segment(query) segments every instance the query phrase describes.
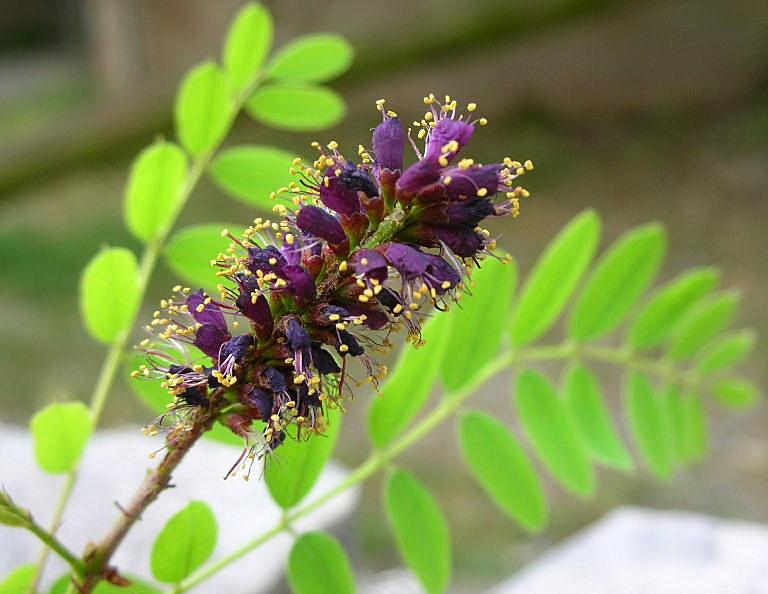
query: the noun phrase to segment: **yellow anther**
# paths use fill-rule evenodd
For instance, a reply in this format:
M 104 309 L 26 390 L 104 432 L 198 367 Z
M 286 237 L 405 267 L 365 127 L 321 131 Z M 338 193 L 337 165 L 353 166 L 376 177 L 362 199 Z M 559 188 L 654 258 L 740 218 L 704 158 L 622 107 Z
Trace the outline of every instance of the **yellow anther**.
M 479 188 L 476 193 L 478 197 L 485 197 L 488 193 L 488 192 L 487 188 L 482 187 L 484 188 Z
M 524 168 L 528 171 L 532 171 L 534 168 L 533 162 L 530 160 L 526 160 L 524 163 Z
M 339 346 L 339 351 L 342 352 L 346 352 L 350 349 L 349 348 L 346 344 L 343 344 Z
M 469 112 L 473 112 L 475 111 L 477 107 L 476 103 L 472 102 L 467 105 L 467 109 Z
M 344 272 L 348 269 L 348 264 L 346 260 L 343 260 L 339 265 L 339 271 Z

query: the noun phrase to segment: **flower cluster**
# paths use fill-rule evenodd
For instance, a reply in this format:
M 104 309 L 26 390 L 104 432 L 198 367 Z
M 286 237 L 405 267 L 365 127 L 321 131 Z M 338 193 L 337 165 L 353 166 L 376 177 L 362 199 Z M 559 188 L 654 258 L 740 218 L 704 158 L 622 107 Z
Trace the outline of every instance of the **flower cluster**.
M 429 305 L 442 310 L 464 289 L 470 270 L 494 249 L 495 242 L 481 224 L 488 217 L 519 213 L 519 198 L 529 193 L 515 182 L 533 166 L 506 158 L 502 162 L 484 165 L 459 156 L 477 127 L 487 120 L 473 117 L 476 105 L 469 103 L 466 116 L 458 114 L 456 101 L 448 97 L 441 103 L 432 94 L 424 99 L 429 110 L 415 123 L 416 140 L 393 112 L 385 109 L 383 100 L 376 102 L 384 120 L 373 130 L 372 151 L 359 146 L 357 162 L 344 157 L 334 141 L 325 146 L 312 142 L 320 155 L 310 166 L 297 159 L 291 171 L 297 180 L 275 192 L 277 220 L 257 218 L 241 238 L 224 231 L 231 246 L 212 261 L 222 279 L 217 296 L 177 286 L 146 328 L 156 337 L 141 343 L 148 360 L 135 375 L 162 378 L 174 399 L 168 414 L 183 424 L 186 412 L 202 407 L 217 413 L 221 421 L 244 440 L 251 457 L 276 448 L 288 438 L 299 439 L 324 429 L 325 412 L 352 394 L 351 386 L 366 382 L 376 385 L 387 371 L 371 355 L 390 346 L 389 334 L 405 325 L 410 341 L 420 344 L 420 321 Z M 408 141 L 419 159 L 406 168 L 403 155 Z

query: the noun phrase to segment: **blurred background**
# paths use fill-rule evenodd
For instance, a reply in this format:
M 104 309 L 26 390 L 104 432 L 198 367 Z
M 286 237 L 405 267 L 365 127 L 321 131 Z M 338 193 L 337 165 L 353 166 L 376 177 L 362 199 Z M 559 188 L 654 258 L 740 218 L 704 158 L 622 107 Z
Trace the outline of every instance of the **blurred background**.
M 276 21 L 276 45 L 305 32 L 332 31 L 346 35 L 358 52 L 352 70 L 332 85 L 346 97 L 350 113 L 341 125 L 317 138 L 355 149 L 378 120 L 373 101 L 382 97 L 408 121 L 421 113 L 424 93 L 451 94 L 461 102 L 476 101 L 491 124 L 478 132 L 470 150 L 481 162 L 507 155 L 536 162 L 536 171 L 525 180 L 533 196 L 523 204 L 523 216 L 498 226 L 502 243 L 527 271 L 544 245 L 567 220 L 588 206 L 596 207 L 605 221 L 604 244 L 631 226 L 651 220 L 664 222 L 671 238 L 664 279 L 692 265 L 713 264 L 722 267 L 724 282 L 742 288 L 745 302 L 738 324 L 757 328 L 762 338 L 747 375 L 768 387 L 768 6 L 764 0 L 421 0 L 389 0 L 385 2 L 265 0 Z M 77 287 L 81 267 L 102 244 L 138 246 L 122 225 L 120 213 L 127 168 L 135 153 L 159 134 L 172 135 L 171 108 L 174 89 L 184 71 L 201 59 L 217 56 L 225 28 L 241 2 L 227 0 L 0 0 L 0 397 L 2 421 L 20 423 L 51 399 L 87 398 L 103 358 L 103 348 L 89 339 L 78 318 Z M 446 509 L 456 545 L 456 592 L 475 592 L 493 583 L 619 503 L 698 511 L 768 523 L 768 413 L 764 406 L 744 415 L 712 411 L 712 457 L 661 485 L 642 472 L 630 477 L 603 472 L 598 498 L 581 502 L 550 483 L 554 523 L 542 537 L 526 537 L 510 522 L 502 522 L 461 465 L 452 425 L 445 426 L 402 459 L 421 475 Z M 363 502 L 345 537 L 356 568 L 371 573 L 401 564 L 380 511 L 380 484 L 375 480 L 364 487 Z M 247 220 L 255 215 L 204 180 L 179 223 Z M 271 132 L 244 117 L 238 122 L 231 142 L 271 143 L 308 156 L 309 134 Z M 365 415 L 369 393 L 354 401 L 337 456 L 348 465 L 359 462 L 366 448 Z M 108 406 L 106 425 L 145 424 L 150 414 L 120 381 Z M 507 382 L 499 380 L 474 401 L 512 420 Z M 148 303 L 155 303 L 176 280 L 162 267 L 155 276 Z M 606 370 L 603 377 L 617 403 L 619 379 Z

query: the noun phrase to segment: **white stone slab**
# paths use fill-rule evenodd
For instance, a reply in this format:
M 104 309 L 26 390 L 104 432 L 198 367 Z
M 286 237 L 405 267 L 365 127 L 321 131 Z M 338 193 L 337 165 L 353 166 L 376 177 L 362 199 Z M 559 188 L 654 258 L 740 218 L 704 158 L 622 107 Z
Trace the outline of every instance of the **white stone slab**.
M 235 477 L 224 482 L 222 477 L 240 453 L 236 448 L 203 439 L 173 475 L 175 487 L 164 492 L 130 533 L 114 558 L 114 563 L 124 572 L 150 577 L 149 559 L 155 536 L 170 516 L 194 499 L 204 500 L 214 509 L 219 523 L 219 542 L 212 559 L 220 558 L 276 524 L 282 512 L 271 500 L 256 472 L 249 483 Z M 79 481 L 59 533 L 60 538 L 75 551 L 81 551 L 89 539 L 100 538 L 119 514 L 113 502 L 126 502 L 147 470 L 154 465 L 147 455 L 162 444 L 161 438 L 145 438 L 136 428 L 99 431 L 85 454 Z M 27 429 L 0 424 L 0 482 L 20 505 L 30 508 L 41 523 L 48 525 L 64 478 L 43 473 L 35 463 L 32 443 Z M 254 594 L 273 591 L 282 573 L 291 541 L 289 536 L 281 535 L 210 580 L 198 591 L 234 594 Z M 36 560 L 40 550 L 39 542 L 25 531 L 0 526 L 0 579 L 17 565 Z M 329 528 L 351 515 L 359 496 L 358 491 L 350 490 L 296 524 L 299 530 Z M 347 472 L 341 465 L 331 462 L 308 499 L 342 481 Z M 52 558 L 43 583 L 49 584 L 66 571 L 61 560 Z
M 598 522 L 547 553 L 512 578 L 490 590 L 487 594 L 768 594 L 768 526 L 727 520 L 689 513 L 631 508 L 622 508 L 611 513 Z

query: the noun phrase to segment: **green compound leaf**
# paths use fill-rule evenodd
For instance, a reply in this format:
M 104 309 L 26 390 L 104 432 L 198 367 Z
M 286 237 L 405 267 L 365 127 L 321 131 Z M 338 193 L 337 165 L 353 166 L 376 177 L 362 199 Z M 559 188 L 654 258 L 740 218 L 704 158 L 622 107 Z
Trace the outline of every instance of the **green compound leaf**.
M 387 513 L 402 557 L 421 582 L 428 594 L 439 594 L 445 591 L 450 581 L 451 571 L 451 544 L 448 526 L 438 503 L 425 487 L 410 473 L 401 469 L 396 469 L 387 482 L 385 493 Z
M 608 466 L 623 470 L 631 470 L 634 466 L 632 458 L 616 430 L 605 402 L 597 379 L 592 372 L 582 365 L 576 364 L 568 370 L 565 381 L 565 404 L 587 450 L 593 459 Z
M 139 303 L 139 278 L 138 265 L 134 253 L 124 248 L 105 248 L 90 260 L 82 274 L 80 284 L 80 306 L 85 325 L 94 338 L 107 344 L 114 342 L 121 333 L 129 330 Z
M 329 409 L 327 416 L 327 428 L 323 434 L 313 434 L 306 440 L 287 440 L 279 449 L 279 453 L 274 460 L 267 460 L 265 475 L 267 486 L 274 501 L 284 509 L 289 509 L 301 501 L 309 492 L 316 482 L 333 452 L 341 426 L 342 414 L 336 409 Z
M 627 389 L 629 423 L 639 450 L 650 469 L 659 477 L 663 479 L 669 478 L 673 469 L 674 461 L 674 449 L 670 409 L 669 405 L 666 399 L 655 392 L 649 379 L 645 375 L 637 373 L 631 373 L 628 380 Z
M 80 460 L 92 430 L 92 420 L 89 408 L 83 402 L 73 402 L 69 403 L 52 403 L 34 415 L 31 422 L 31 429 L 34 439 L 36 459 L 40 467 L 47 472 L 54 473 L 68 472 L 74 469 Z
M 664 396 L 668 402 L 673 437 L 672 441 L 675 458 L 682 464 L 687 464 L 698 460 L 706 453 L 708 442 L 708 430 L 706 417 L 701 400 L 698 396 L 691 394 L 683 394 L 678 386 L 671 385 L 666 388 Z
M 741 362 L 753 351 L 756 341 L 756 333 L 749 328 L 720 335 L 704 347 L 699 356 L 695 366 L 696 371 L 702 375 L 709 375 L 729 369 Z
M 588 209 L 576 217 L 564 227 L 550 243 L 535 265 L 524 285 L 512 318 L 512 341 L 515 346 L 525 345 L 537 339 L 551 327 L 561 313 L 593 258 L 600 236 L 600 219 L 594 211 Z
M 248 3 L 235 17 L 227 35 L 223 52 L 222 61 L 233 91 L 238 92 L 242 91 L 252 84 L 259 73 L 272 44 L 273 32 L 273 24 L 271 15 L 263 6 L 253 3 Z
M 661 345 L 667 338 L 678 321 L 697 303 L 714 289 L 718 282 L 720 275 L 718 269 L 702 267 L 685 272 L 660 288 L 638 314 L 629 331 L 629 344 L 636 350 L 647 350 Z
M 29 592 L 36 575 L 37 569 L 35 563 L 29 563 L 18 566 L 11 571 L 0 584 L 0 594 L 25 594 Z
M 180 230 L 171 237 L 166 246 L 165 253 L 165 259 L 170 268 L 183 279 L 196 287 L 204 287 L 208 289 L 213 289 L 222 281 L 215 275 L 219 269 L 209 263 L 229 246 L 231 240 L 226 237 L 222 237 L 222 230 L 229 229 L 233 235 L 240 236 L 245 230 L 245 226 L 210 223 L 192 226 Z
M 759 392 L 757 387 L 750 382 L 739 378 L 726 378 L 715 383 L 712 389 L 714 395 L 720 403 L 733 408 L 746 408 L 755 405 L 759 399 Z
M 458 307 L 454 307 L 449 315 L 453 318 L 445 352 L 442 360 L 441 375 L 446 391 L 450 394 L 469 384 L 481 370 L 496 354 L 501 346 L 507 325 L 511 303 L 517 280 L 517 266 L 513 261 L 508 264 L 489 258 L 472 276 L 471 294 L 464 295 Z
M 117 586 L 105 581 L 101 581 L 93 590 L 93 594 L 160 594 L 160 590 L 150 585 L 138 578 L 128 575 L 127 578 L 131 581 L 130 586 Z M 67 574 L 60 577 L 52 586 L 47 594 L 66 594 L 71 583 L 71 576 Z
M 131 168 L 125 193 L 124 215 L 128 228 L 138 239 L 147 242 L 157 237 L 165 231 L 171 223 L 182 199 L 182 191 L 187 173 L 187 159 L 183 151 L 173 142 L 158 141 L 145 149 L 137 156 Z
M 211 149 L 224 139 L 233 118 L 233 105 L 228 81 L 223 71 L 214 62 L 205 62 L 191 69 L 182 82 L 177 96 L 174 113 L 177 133 L 182 145 L 192 154 L 196 156 Z
M 351 64 L 353 56 L 353 48 L 345 39 L 337 35 L 329 34 L 314 34 L 297 38 L 279 51 L 271 61 L 267 68 L 267 75 L 268 79 L 296 82 L 309 82 L 318 83 L 330 80 L 345 72 Z
M 218 531 L 216 519 L 213 512 L 207 504 L 201 501 L 192 501 L 169 520 L 155 540 L 151 557 L 151 569 L 155 578 L 164 583 L 178 584 L 209 559 L 216 546 Z
M 394 370 L 384 384 L 377 398 L 373 401 L 369 410 L 369 430 L 374 444 L 378 449 L 388 445 L 406 429 L 423 408 L 435 384 L 452 322 L 452 314 L 439 314 L 424 325 L 422 334 L 425 344 L 417 348 L 409 344 L 403 346 Z
M 342 546 L 335 538 L 325 533 L 317 532 L 310 532 L 302 535 L 296 540 L 291 550 L 288 562 L 288 580 L 292 589 L 295 594 L 354 594 L 356 590 L 354 577 L 350 563 Z
M 270 213 L 276 204 L 269 195 L 292 181 L 290 170 L 296 156 L 280 149 L 268 146 L 246 145 L 224 150 L 216 156 L 210 167 L 211 174 L 220 187 L 237 199 Z
M 540 532 L 548 522 L 548 511 L 545 495 L 535 468 L 522 447 L 510 431 L 501 423 L 486 413 L 473 411 L 463 414 L 460 423 L 460 444 L 464 458 L 476 480 L 500 509 L 530 532 Z
M 596 480 L 593 470 L 574 423 L 564 404 L 546 378 L 537 372 L 527 370 L 518 375 L 515 403 L 521 423 L 531 445 L 552 475 L 568 489 L 581 496 L 587 496 L 593 493 L 596 487 Z
M 740 295 L 735 291 L 729 291 L 714 295 L 695 306 L 680 320 L 669 340 L 668 347 L 668 354 L 673 360 L 681 361 L 690 359 L 700 351 L 702 347 L 729 325 L 733 319 L 740 303 Z
M 572 338 L 579 341 L 593 340 L 602 336 L 614 329 L 629 311 L 652 282 L 663 259 L 666 242 L 663 228 L 657 224 L 650 224 L 633 229 L 621 236 L 601 258 L 583 290 L 575 308 L 571 321 L 570 329 Z
M 278 83 L 261 86 L 247 102 L 246 107 L 249 114 L 260 122 L 278 129 L 292 131 L 315 131 L 330 128 L 342 120 L 346 112 L 345 103 L 339 94 L 329 88 L 307 85 Z

